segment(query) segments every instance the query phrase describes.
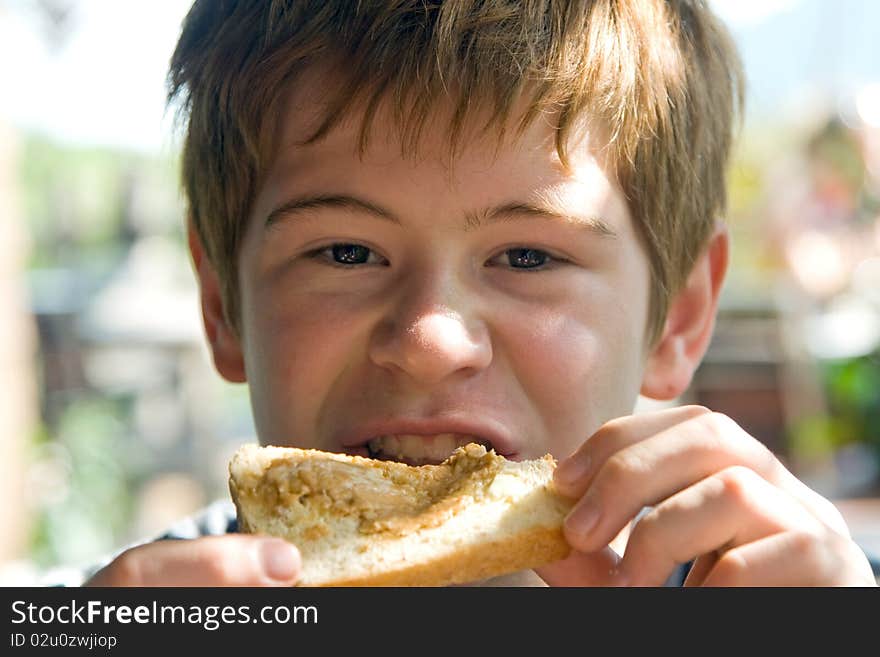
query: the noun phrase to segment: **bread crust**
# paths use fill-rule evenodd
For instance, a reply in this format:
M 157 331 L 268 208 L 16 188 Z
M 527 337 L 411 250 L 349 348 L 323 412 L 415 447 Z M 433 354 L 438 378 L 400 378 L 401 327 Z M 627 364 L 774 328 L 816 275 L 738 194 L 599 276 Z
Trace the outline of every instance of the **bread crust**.
M 465 501 L 454 506 L 461 510 L 457 533 L 434 520 L 439 504 L 435 504 L 424 514 L 433 524 L 388 534 L 341 533 L 355 561 L 335 559 L 336 566 L 313 568 L 312 560 L 325 561 L 321 533 L 311 534 L 307 528 L 317 526 L 340 532 L 339 511 L 332 512 L 315 502 L 324 492 L 316 488 L 290 489 L 290 481 L 301 484 L 298 478 L 309 461 L 323 463 L 324 473 L 331 472 L 326 484 L 335 489 L 338 477 L 351 476 L 352 466 L 369 475 L 357 488 L 361 495 L 366 487 L 369 494 L 388 485 L 389 467 L 419 494 L 436 466 L 414 467 L 341 454 L 291 448 L 243 446 L 230 463 L 229 490 L 236 509 L 240 532 L 277 534 L 299 546 L 305 567 L 299 585 L 337 587 L 386 586 L 441 586 L 470 583 L 536 567 L 565 558 L 571 552 L 562 532 L 562 522 L 572 502 L 558 495 L 551 483 L 555 461 L 550 456 L 515 464 L 475 444 L 443 463 L 456 462 L 453 470 L 479 463 L 473 482 L 465 481 Z M 498 472 L 519 480 L 520 489 L 496 488 L 504 482 L 493 483 Z M 516 516 L 516 529 L 493 524 L 501 521 L 500 512 Z M 286 478 L 277 476 L 279 463 Z M 352 523 L 354 514 L 342 514 Z M 425 543 L 437 546 L 423 551 Z M 488 530 L 482 523 L 484 518 L 490 523 Z M 441 504 L 458 500 L 440 499 Z M 354 488 L 341 488 L 347 494 Z M 472 514 L 475 509 L 485 516 Z
M 403 564 L 399 567 L 359 578 L 350 578 L 343 575 L 337 579 L 324 581 L 314 585 L 326 587 L 438 587 L 479 581 L 529 568 L 535 568 L 565 558 L 570 552 L 570 547 L 565 540 L 561 528 L 539 527 L 520 534 L 512 541 L 494 541 L 476 546 L 468 546 L 451 555 L 423 563 Z

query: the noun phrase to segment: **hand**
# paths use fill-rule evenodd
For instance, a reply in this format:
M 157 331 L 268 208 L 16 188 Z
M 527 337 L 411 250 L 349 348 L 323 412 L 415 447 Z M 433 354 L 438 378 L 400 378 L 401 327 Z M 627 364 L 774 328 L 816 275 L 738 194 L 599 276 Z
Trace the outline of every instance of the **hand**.
M 766 447 L 725 416 L 692 406 L 621 418 L 608 422 L 557 468 L 554 481 L 561 493 L 578 500 L 564 523 L 565 534 L 574 551 L 567 559 L 537 570 L 550 585 L 616 585 L 661 586 L 677 565 L 695 560 L 685 586 L 872 586 L 877 585 L 866 557 L 850 537 L 847 526 L 835 506 L 794 477 Z M 633 528 L 621 560 L 607 545 L 645 507 L 651 507 Z
M 299 578 L 301 565 L 300 556 L 296 547 L 282 539 L 243 534 L 205 537 L 191 540 L 166 540 L 140 545 L 124 552 L 85 583 L 85 586 L 291 586 Z

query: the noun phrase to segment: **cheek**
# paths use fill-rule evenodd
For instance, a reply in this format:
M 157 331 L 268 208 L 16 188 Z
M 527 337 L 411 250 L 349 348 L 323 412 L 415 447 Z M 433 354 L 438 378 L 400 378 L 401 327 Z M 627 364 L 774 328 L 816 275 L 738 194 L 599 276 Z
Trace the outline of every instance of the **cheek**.
M 255 414 L 272 434 L 276 433 L 280 422 L 286 423 L 285 431 L 302 431 L 304 423 L 311 422 L 334 380 L 350 360 L 351 348 L 357 342 L 356 328 L 345 311 L 325 300 L 321 304 L 311 303 L 307 297 L 294 300 L 257 300 L 244 310 L 252 320 L 245 333 L 245 362 Z
M 546 423 L 564 435 L 587 436 L 609 419 L 631 412 L 637 397 L 642 366 L 639 347 L 641 333 L 635 330 L 639 318 L 606 307 L 602 312 L 576 309 L 546 313 L 527 330 L 520 332 L 514 346 L 518 380 L 525 382 L 528 396 L 539 403 Z

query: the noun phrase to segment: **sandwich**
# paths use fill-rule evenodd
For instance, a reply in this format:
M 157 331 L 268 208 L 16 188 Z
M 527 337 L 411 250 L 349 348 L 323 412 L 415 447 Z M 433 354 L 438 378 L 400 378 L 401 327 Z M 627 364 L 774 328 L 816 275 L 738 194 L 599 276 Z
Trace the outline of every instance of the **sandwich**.
M 229 462 L 229 489 L 236 508 L 240 531 L 281 537 L 298 546 L 304 567 L 298 584 L 306 586 L 439 586 L 467 583 L 539 566 L 564 558 L 570 552 L 561 528 L 573 501 L 559 495 L 551 484 L 555 461 L 550 454 L 538 459 L 513 462 L 476 442 L 457 448 L 444 462 L 434 465 L 411 466 L 405 463 L 313 450 L 248 444 L 241 447 Z

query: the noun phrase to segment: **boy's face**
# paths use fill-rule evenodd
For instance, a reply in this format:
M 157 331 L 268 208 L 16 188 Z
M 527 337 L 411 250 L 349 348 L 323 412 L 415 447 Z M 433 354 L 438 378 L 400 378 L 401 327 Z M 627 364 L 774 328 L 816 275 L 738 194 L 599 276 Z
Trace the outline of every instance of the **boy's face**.
M 417 162 L 404 157 L 387 113 L 377 114 L 368 151 L 362 161 L 356 154 L 359 120 L 348 121 L 311 146 L 296 145 L 314 129 L 319 98 L 300 87 L 291 97 L 281 126 L 279 156 L 258 196 L 242 246 L 240 266 L 242 375 L 248 379 L 260 442 L 366 454 L 369 439 L 375 454 L 414 462 L 437 461 L 468 435 L 490 441 L 498 452 L 513 458 L 569 454 L 608 419 L 630 413 L 639 391 L 649 351 L 646 339 L 649 287 L 649 265 L 623 196 L 586 139 L 571 146 L 572 170 L 566 173 L 556 155 L 551 127 L 540 119 L 515 143 L 506 142 L 496 153 L 494 141 L 471 141 L 452 169 L 444 165 L 446 148 L 443 118 L 428 122 Z

